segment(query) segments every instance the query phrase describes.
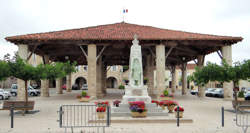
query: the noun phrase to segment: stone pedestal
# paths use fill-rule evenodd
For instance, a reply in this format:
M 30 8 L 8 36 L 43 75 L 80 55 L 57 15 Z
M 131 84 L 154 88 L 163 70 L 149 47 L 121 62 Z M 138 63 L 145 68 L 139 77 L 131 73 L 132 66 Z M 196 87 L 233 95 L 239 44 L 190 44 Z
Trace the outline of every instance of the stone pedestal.
M 20 100 L 25 100 L 25 82 L 23 80 L 19 79 L 17 79 L 17 83 L 18 87 L 17 92 L 17 99 Z M 27 60 L 28 54 L 28 45 L 18 45 L 18 54 L 21 59 L 26 60 Z
M 88 85 L 88 95 L 89 95 L 96 98 L 97 94 L 96 96 L 96 92 L 97 90 L 96 89 L 97 85 L 96 87 L 97 81 L 97 69 L 96 58 L 97 52 L 96 45 L 92 44 L 88 45 L 88 58 L 87 56 L 88 64 L 88 81 L 87 79 Z
M 173 66 L 170 68 L 172 69 L 171 72 L 172 77 L 171 88 L 172 93 L 174 94 L 176 89 L 176 68 L 177 67 Z
M 198 67 L 201 68 L 204 66 L 204 56 L 206 55 L 198 55 Z M 201 97 L 205 97 L 205 87 L 204 87 L 200 85 L 198 87 L 198 96 Z
M 49 97 L 49 80 L 42 80 L 41 83 L 41 96 L 44 97 Z
M 165 45 L 161 44 L 162 45 L 157 45 L 156 48 L 156 84 L 157 88 L 156 86 L 157 92 L 157 99 L 159 99 L 162 92 L 166 87 L 165 84 Z
M 149 96 L 153 97 L 155 96 L 154 91 L 154 60 L 152 56 L 150 55 L 147 56 L 146 67 L 146 74 L 145 74 L 147 79 L 148 79 L 147 83 Z
M 231 66 L 232 64 L 232 47 L 230 46 L 223 46 L 222 48 L 222 52 L 223 60 L 224 58 L 226 62 Z M 233 83 L 231 82 L 224 82 L 223 84 L 224 94 L 224 98 L 227 99 L 232 99 L 233 97 Z
M 147 86 L 142 87 L 138 88 L 138 87 L 125 86 L 126 92 L 125 90 L 125 95 L 123 97 L 122 103 L 126 104 L 126 103 L 134 101 L 144 101 L 146 103 L 151 103 L 151 98 L 149 95 L 148 97 Z
M 56 79 L 56 86 L 57 94 L 63 94 L 63 90 L 62 87 L 63 83 L 62 85 L 62 79 L 60 78 L 58 79 Z
M 70 73 L 69 75 L 66 76 L 66 87 L 67 85 L 66 90 L 67 92 L 71 92 L 72 91 L 72 87 L 71 78 L 72 77 Z
M 49 80 L 41 80 L 41 96 L 44 97 L 49 97 Z M 49 62 L 49 57 L 46 55 L 44 55 L 44 64 L 48 64 Z
M 187 64 L 188 63 L 183 63 L 182 66 L 182 95 L 186 95 L 187 87 L 187 66 L 186 68 Z

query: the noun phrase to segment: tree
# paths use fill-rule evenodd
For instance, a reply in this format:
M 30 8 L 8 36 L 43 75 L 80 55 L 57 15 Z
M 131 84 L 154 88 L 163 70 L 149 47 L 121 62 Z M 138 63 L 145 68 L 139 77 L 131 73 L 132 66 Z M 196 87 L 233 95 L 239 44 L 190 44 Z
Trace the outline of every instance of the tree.
M 202 68 L 200 68 L 196 67 L 195 70 L 196 70 L 190 78 L 190 79 L 198 84 L 203 86 L 209 82 L 210 81 L 218 81 L 223 83 L 224 82 L 228 82 L 232 81 L 233 83 L 233 87 L 236 88 L 240 80 L 249 80 L 250 78 L 250 60 L 246 60 L 241 63 L 239 62 L 235 63 L 235 65 L 233 66 L 228 65 L 223 59 L 222 64 L 223 65 L 216 65 L 218 64 L 208 62 L 207 65 Z M 234 89 L 234 94 L 236 103 L 237 105 L 237 94 L 236 89 Z
M 20 58 L 18 56 L 17 59 L 14 61 L 10 61 L 8 62 L 8 66 L 10 70 L 10 76 L 13 76 L 20 79 L 24 80 L 25 84 L 25 101 L 28 101 L 28 99 L 27 84 L 28 80 L 32 80 L 49 79 L 54 79 L 66 76 L 66 74 L 70 73 L 75 71 L 75 65 L 76 63 L 71 64 L 68 62 L 64 63 L 54 62 L 56 63 L 46 64 L 41 64 L 36 67 L 32 66 L 33 65 L 28 64 Z M 1 72 L 1 67 L 0 70 Z
M 0 81 L 4 80 L 10 76 L 11 75 L 10 72 L 10 68 L 8 67 L 8 63 L 5 61 L 1 61 L 0 59 Z
M 8 62 L 8 67 L 10 68 L 11 76 L 16 77 L 16 78 L 24 80 L 25 84 L 25 100 L 27 103 L 28 99 L 27 84 L 28 80 L 37 80 L 41 79 L 40 71 L 36 68 L 29 64 L 25 63 L 22 59 L 18 57 L 16 61 L 15 62 L 11 61 Z

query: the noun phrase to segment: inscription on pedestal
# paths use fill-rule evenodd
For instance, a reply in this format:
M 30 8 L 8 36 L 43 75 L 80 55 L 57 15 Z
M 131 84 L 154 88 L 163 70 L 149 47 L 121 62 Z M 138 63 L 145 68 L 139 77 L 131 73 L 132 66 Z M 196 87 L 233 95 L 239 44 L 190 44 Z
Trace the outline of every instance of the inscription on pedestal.
M 140 89 L 134 89 L 133 91 L 132 89 L 132 94 L 135 96 L 142 96 L 142 90 Z

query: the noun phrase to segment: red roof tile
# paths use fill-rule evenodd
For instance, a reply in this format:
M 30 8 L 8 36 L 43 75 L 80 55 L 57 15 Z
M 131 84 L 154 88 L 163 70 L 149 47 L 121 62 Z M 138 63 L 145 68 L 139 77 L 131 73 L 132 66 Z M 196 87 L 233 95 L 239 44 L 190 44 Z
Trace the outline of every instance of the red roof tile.
M 4 38 L 9 41 L 22 40 L 132 40 L 134 35 L 134 34 L 138 34 L 139 40 L 229 40 L 240 41 L 243 39 L 240 37 L 222 36 L 203 34 L 194 33 L 179 31 L 164 29 L 147 26 L 132 24 L 122 22 L 120 23 L 110 24 L 106 25 L 102 25 L 77 29 L 50 32 L 42 33 L 31 34 L 15 36 Z

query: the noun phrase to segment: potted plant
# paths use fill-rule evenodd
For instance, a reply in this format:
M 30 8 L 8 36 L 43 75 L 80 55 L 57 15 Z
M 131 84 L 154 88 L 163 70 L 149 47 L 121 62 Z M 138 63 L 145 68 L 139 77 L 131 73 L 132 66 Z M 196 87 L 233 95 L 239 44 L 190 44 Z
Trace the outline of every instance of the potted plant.
M 125 78 L 123 79 L 126 85 L 128 85 L 129 81 L 127 78 Z
M 76 97 L 78 99 L 80 99 L 82 97 L 81 94 L 77 94 Z
M 244 91 L 240 91 L 238 92 L 238 96 L 237 100 L 240 101 L 244 101 L 245 100 L 244 95 Z
M 119 100 L 115 100 L 113 103 L 113 104 L 115 107 L 119 107 L 119 104 L 122 102 Z
M 99 119 L 104 119 L 106 110 L 106 107 L 100 106 L 101 107 L 97 107 L 96 110 L 98 118 Z
M 168 90 L 166 89 L 164 90 L 162 95 L 160 95 L 160 100 L 173 100 L 173 96 L 174 98 L 173 94 L 169 94 Z
M 119 89 L 125 89 L 125 86 L 123 85 L 119 85 Z
M 145 77 L 143 81 L 144 83 L 144 85 L 146 85 L 148 81 L 148 78 Z
M 131 114 L 132 117 L 146 117 L 147 115 L 147 109 L 145 107 L 145 103 L 142 101 L 136 101 L 134 102 L 129 102 L 130 106 Z
M 159 101 L 153 100 L 152 99 L 151 103 L 155 103 L 158 107 L 159 104 Z
M 183 109 L 183 107 L 179 107 L 179 118 L 183 118 L 184 107 Z M 178 113 L 177 115 L 178 112 L 177 111 L 178 107 L 177 107 L 173 110 L 175 110 L 175 117 L 178 118 Z
M 90 96 L 88 96 L 86 91 L 82 91 L 81 96 L 82 97 L 78 100 L 81 102 L 88 102 L 90 100 Z
M 173 113 L 173 111 L 175 107 L 177 104 L 175 101 L 166 101 L 166 104 L 169 111 L 169 113 Z
M 106 112 L 105 114 L 106 110 L 106 109 L 109 104 L 109 102 L 107 101 L 101 102 L 103 101 L 97 101 L 99 102 L 95 102 L 96 106 L 97 106 L 96 110 L 98 118 L 99 119 L 104 119 Z

